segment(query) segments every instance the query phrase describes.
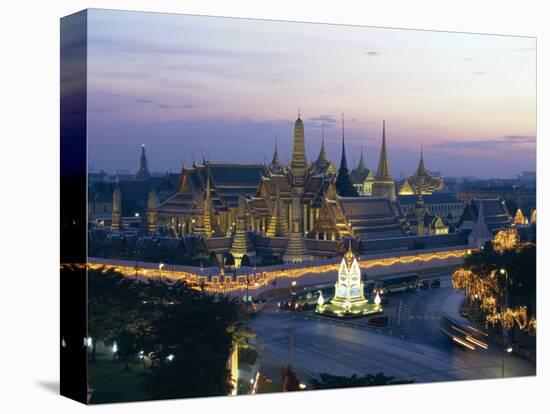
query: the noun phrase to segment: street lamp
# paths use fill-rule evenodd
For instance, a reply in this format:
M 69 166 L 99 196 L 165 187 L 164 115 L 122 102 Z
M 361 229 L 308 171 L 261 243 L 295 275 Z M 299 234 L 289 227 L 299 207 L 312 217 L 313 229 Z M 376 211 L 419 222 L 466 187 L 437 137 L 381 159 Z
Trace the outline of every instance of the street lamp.
M 289 310 L 289 314 L 288 335 L 288 366 L 292 365 L 291 364 L 291 356 L 294 343 L 292 327 L 292 323 L 294 316 L 290 302 L 291 302 L 292 290 L 292 288 L 296 286 L 297 282 L 295 280 L 290 283 L 289 290 L 289 304 L 291 307 Z
M 504 308 L 502 311 L 501 322 L 502 320 L 502 329 L 504 344 L 506 346 L 505 351 L 502 356 L 502 377 L 504 377 L 504 360 L 507 353 L 511 353 L 513 349 L 508 343 L 508 339 L 507 330 L 505 326 L 504 319 L 504 315 L 508 307 L 508 273 L 505 268 L 501 268 L 499 271 L 500 274 L 505 276 L 505 298 Z
M 159 263 L 159 281 L 161 280 L 162 276 L 162 268 L 164 267 L 164 263 Z

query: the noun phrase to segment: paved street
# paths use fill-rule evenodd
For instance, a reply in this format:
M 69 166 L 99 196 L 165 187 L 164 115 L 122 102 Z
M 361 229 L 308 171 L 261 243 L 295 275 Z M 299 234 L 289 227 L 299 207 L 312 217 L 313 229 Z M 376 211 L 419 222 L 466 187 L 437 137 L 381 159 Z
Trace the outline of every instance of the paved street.
M 359 326 L 352 320 L 347 322 L 329 319 L 320 319 L 304 313 L 277 313 L 274 302 L 250 322 L 257 335 L 258 342 L 262 345 L 261 354 L 272 360 L 278 360 L 282 365 L 289 361 L 289 332 L 292 332 L 292 350 L 290 354 L 290 363 L 306 376 L 313 376 L 321 371 L 339 375 L 363 374 L 380 372 L 400 378 L 413 378 L 418 382 L 490 378 L 501 377 L 504 355 L 504 376 L 522 376 L 535 374 L 535 364 L 515 355 L 504 354 L 501 348 L 491 345 L 489 350 L 470 351 L 453 344 L 439 332 L 439 321 L 441 313 L 457 314 L 462 300 L 462 293 L 452 289 L 448 278 L 442 280 L 442 288 L 425 290 L 418 289 L 408 293 L 390 296 L 395 307 L 402 301 L 399 319 L 391 328 L 379 328 Z

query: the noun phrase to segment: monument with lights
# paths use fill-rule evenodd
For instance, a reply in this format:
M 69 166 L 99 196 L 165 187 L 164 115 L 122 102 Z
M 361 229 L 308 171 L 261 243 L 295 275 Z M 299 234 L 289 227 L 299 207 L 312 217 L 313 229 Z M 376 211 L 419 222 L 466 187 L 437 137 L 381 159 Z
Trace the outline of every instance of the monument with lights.
M 361 278 L 361 273 L 358 261 L 353 252 L 350 244 L 343 258 L 339 268 L 338 279 L 335 285 L 335 290 L 334 297 L 326 304 L 321 292 L 319 297 L 316 312 L 325 315 L 341 317 L 354 317 L 381 312 L 380 299 L 378 295 L 373 303 L 369 303 L 364 294 L 364 287 Z

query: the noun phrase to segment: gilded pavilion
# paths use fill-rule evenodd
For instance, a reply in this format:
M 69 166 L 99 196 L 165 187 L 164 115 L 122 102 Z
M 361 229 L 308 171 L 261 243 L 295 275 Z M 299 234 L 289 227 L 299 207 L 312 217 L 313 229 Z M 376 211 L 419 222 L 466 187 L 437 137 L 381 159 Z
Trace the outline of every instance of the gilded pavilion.
M 415 173 L 407 178 L 401 183 L 398 194 L 401 195 L 417 195 L 420 191 L 422 195 L 429 195 L 437 191 L 446 189 L 442 178 L 436 177 L 429 173 L 425 166 L 423 155 L 423 145 L 421 148 L 420 160 Z

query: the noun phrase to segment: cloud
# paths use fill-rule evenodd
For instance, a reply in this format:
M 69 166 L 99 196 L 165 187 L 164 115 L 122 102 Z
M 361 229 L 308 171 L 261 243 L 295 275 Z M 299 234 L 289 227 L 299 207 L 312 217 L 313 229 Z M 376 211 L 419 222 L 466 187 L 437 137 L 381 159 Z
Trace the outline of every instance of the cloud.
M 511 151 L 526 150 L 535 151 L 536 137 L 530 136 L 511 135 L 492 140 L 460 141 L 445 141 L 433 144 L 429 148 L 436 149 L 467 150 L 479 150 L 502 151 Z
M 334 116 L 333 115 L 329 115 L 325 114 L 323 115 L 319 115 L 315 117 L 309 118 L 309 120 L 314 122 L 328 124 L 332 124 L 336 123 L 336 120 Z
M 365 53 L 369 56 L 379 56 L 380 54 L 379 52 L 375 51 L 368 51 Z
M 147 104 L 151 104 L 157 106 L 158 108 L 165 109 L 189 109 L 194 108 L 194 105 L 188 104 L 178 105 L 174 105 L 162 103 L 153 100 L 147 99 L 138 98 L 134 98 L 134 101 L 138 103 Z

